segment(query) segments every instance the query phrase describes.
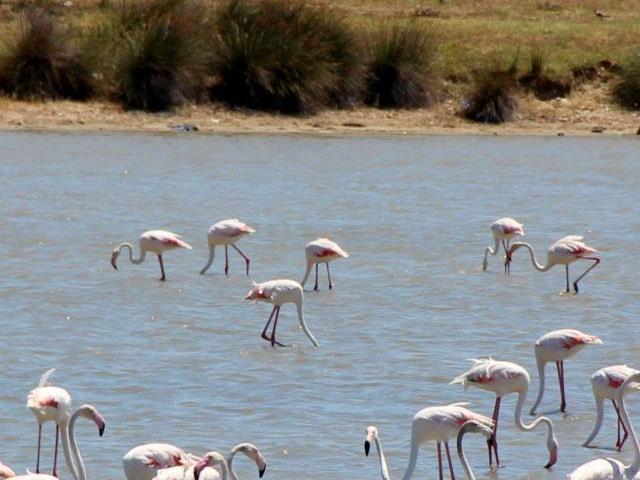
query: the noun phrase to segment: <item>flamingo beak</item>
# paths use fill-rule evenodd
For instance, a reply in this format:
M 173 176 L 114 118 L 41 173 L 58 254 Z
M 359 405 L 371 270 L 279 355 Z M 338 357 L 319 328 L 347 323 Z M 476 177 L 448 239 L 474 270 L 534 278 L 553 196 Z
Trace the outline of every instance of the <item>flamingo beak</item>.
M 194 467 L 194 480 L 198 480 L 202 471 L 208 464 L 208 462 L 204 459 L 199 460 Z
M 370 443 L 367 439 L 364 443 L 364 447 L 365 455 L 367 456 L 369 455 L 370 447 Z
M 266 470 L 266 466 L 260 470 L 259 471 L 259 478 L 262 478 Z
M 557 447 L 555 448 L 553 448 L 550 453 L 550 458 L 548 464 L 543 468 L 551 468 L 557 461 L 558 454 L 557 451 Z
M 117 270 L 117 268 L 116 261 L 119 255 L 120 254 L 116 251 L 114 251 L 111 258 L 111 264 L 113 267 L 113 268 Z

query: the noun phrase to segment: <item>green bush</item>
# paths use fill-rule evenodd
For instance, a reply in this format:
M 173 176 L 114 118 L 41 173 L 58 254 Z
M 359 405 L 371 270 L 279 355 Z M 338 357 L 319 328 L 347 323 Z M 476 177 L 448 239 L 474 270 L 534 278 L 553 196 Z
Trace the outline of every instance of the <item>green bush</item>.
M 632 56 L 622 65 L 622 69 L 620 73 L 620 80 L 614 85 L 613 92 L 614 96 L 619 104 L 624 107 L 634 110 L 640 110 L 640 51 Z

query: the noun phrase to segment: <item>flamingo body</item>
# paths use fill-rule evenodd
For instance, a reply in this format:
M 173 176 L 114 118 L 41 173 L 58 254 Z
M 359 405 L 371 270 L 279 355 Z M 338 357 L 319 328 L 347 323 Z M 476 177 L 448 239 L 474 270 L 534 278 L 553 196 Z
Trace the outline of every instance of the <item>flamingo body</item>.
M 316 278 L 314 290 L 318 290 L 318 264 L 323 263 L 327 265 L 327 272 L 329 283 L 329 289 L 333 289 L 333 284 L 331 280 L 328 263 L 340 258 L 348 258 L 349 254 L 345 251 L 336 243 L 326 238 L 320 238 L 308 243 L 305 247 L 305 254 L 307 262 L 307 268 L 301 284 L 304 287 L 313 266 L 316 265 Z
M 179 467 L 194 465 L 199 458 L 187 453 L 182 449 L 173 445 L 164 443 L 150 443 L 137 446 L 130 450 L 123 458 L 123 465 L 126 476 L 128 480 L 152 480 L 157 474 L 160 469 L 165 469 L 178 466 Z
M 513 239 L 524 234 L 523 224 L 522 224 L 510 217 L 505 217 L 497 220 L 490 225 L 490 229 L 495 243 L 492 249 L 490 246 L 485 249 L 485 253 L 483 261 L 483 270 L 486 270 L 488 266 L 488 254 L 496 255 L 500 248 L 501 242 L 506 253 L 509 247 L 509 242 Z M 505 273 L 507 273 L 506 268 L 505 269 Z
M 199 273 L 204 274 L 212 264 L 214 259 L 215 249 L 216 245 L 221 245 L 225 247 L 225 274 L 228 274 L 228 251 L 227 247 L 230 245 L 237 250 L 240 255 L 245 259 L 247 273 L 248 275 L 250 260 L 234 245 L 244 236 L 255 232 L 255 229 L 237 219 L 227 219 L 216 223 L 211 226 L 208 232 L 207 237 L 210 252 L 209 259 L 207 263 Z

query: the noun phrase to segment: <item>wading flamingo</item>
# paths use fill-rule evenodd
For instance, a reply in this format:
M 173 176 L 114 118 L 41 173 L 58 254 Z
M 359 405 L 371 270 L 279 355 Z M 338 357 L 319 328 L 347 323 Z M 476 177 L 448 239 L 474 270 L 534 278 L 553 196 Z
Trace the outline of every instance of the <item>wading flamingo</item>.
M 192 249 L 192 247 L 181 239 L 180 235 L 168 231 L 160 230 L 153 230 L 142 233 L 139 239 L 140 256 L 137 258 L 133 258 L 133 249 L 131 244 L 126 242 L 119 245 L 113 251 L 111 261 L 113 268 L 117 270 L 117 260 L 122 250 L 126 248 L 129 252 L 130 261 L 134 264 L 142 264 L 148 251 L 156 254 L 158 258 L 162 275 L 160 279 L 162 281 L 166 280 L 165 272 L 163 262 L 163 254 L 165 251 L 179 248 Z
M 201 458 L 183 450 L 173 445 L 164 443 L 150 443 L 137 446 L 131 449 L 123 458 L 123 467 L 127 480 L 152 480 L 157 474 L 158 470 L 178 466 L 193 466 Z
M 315 283 L 314 290 L 318 291 L 318 265 L 322 263 L 326 264 L 328 278 L 329 290 L 334 286 L 331 280 L 329 265 L 331 261 L 341 258 L 348 258 L 349 254 L 342 249 L 338 244 L 326 238 L 320 238 L 309 243 L 305 247 L 305 253 L 307 261 L 307 266 L 305 274 L 301 284 L 304 287 L 313 266 L 315 265 Z
M 625 465 L 619 460 L 612 458 L 602 458 L 590 461 L 577 468 L 567 476 L 567 480 L 632 480 L 636 479 L 640 468 L 640 449 L 637 436 L 630 422 L 624 403 L 624 399 L 627 389 L 634 383 L 640 382 L 640 373 L 635 373 L 625 380 L 618 392 L 617 401 L 622 422 L 630 433 L 633 450 L 633 460 L 631 464 Z
M 227 480 L 229 476 L 229 468 L 225 459 L 219 452 L 209 452 L 193 465 L 189 467 L 175 467 L 159 470 L 153 480 L 204 480 L 208 477 L 206 472 L 211 471 L 218 472 L 215 468 L 219 468 L 220 474 L 216 478 L 223 480 Z
M 489 429 L 493 429 L 493 421 L 489 418 L 474 412 L 464 407 L 465 403 L 455 403 L 447 406 L 429 407 L 418 412 L 413 418 L 412 427 L 411 447 L 409 464 L 402 480 L 409 480 L 412 476 L 416 466 L 420 445 L 427 442 L 433 441 L 437 443 L 439 478 L 443 478 L 441 446 L 444 442 L 450 472 L 452 480 L 455 479 L 448 443 L 450 439 L 457 436 L 462 425 L 471 420 L 484 424 Z M 364 446 L 366 455 L 368 456 L 371 442 L 375 443 L 378 449 L 383 480 L 389 480 L 389 475 L 385 458 L 380 444 L 376 427 L 370 426 L 367 430 L 367 438 Z
M 40 473 L 39 467 L 41 446 L 42 426 L 44 422 L 53 421 L 56 425 L 56 431 L 54 453 L 54 460 L 52 474 L 55 478 L 57 474 L 57 460 L 60 429 L 65 434 L 71 414 L 71 396 L 67 391 L 59 387 L 52 386 L 48 384 L 49 377 L 55 372 L 55 369 L 50 369 L 43 374 L 39 382 L 38 387 L 30 391 L 27 398 L 27 406 L 35 416 L 38 424 L 38 433 L 36 474 Z M 68 453 L 65 448 L 65 456 L 70 469 L 73 470 L 73 463 L 68 456 Z
M 590 271 L 600 263 L 600 258 L 590 255 L 598 251 L 582 242 L 583 236 L 567 236 L 552 244 L 547 251 L 547 259 L 546 264 L 542 265 L 538 261 L 531 246 L 527 243 L 523 242 L 514 242 L 508 250 L 505 261 L 507 268 L 512 260 L 512 256 L 515 251 L 522 247 L 528 248 L 530 254 L 532 263 L 535 269 L 541 272 L 549 271 L 555 264 L 565 265 L 566 277 L 566 293 L 570 292 L 569 281 L 569 264 L 579 260 L 592 260 L 593 264 L 573 282 L 575 292 L 578 293 L 578 282 Z
M 558 374 L 561 397 L 561 405 L 560 412 L 566 413 L 566 406 L 564 382 L 564 360 L 572 357 L 578 353 L 582 348 L 588 345 L 599 344 L 603 343 L 599 337 L 593 336 L 574 329 L 562 329 L 549 332 L 538 339 L 534 347 L 539 376 L 539 389 L 536 400 L 530 411 L 531 416 L 535 414 L 535 411 L 543 397 L 545 385 L 545 366 L 547 362 L 555 362 Z
M 210 267 L 214 260 L 215 247 L 218 245 L 224 245 L 225 251 L 225 276 L 229 270 L 228 253 L 228 246 L 231 246 L 242 256 L 246 263 L 246 274 L 249 275 L 249 270 L 250 260 L 235 244 L 244 236 L 248 234 L 255 233 L 256 230 L 237 219 L 228 219 L 213 224 L 210 228 L 207 236 L 209 248 L 209 258 L 207 263 L 199 273 L 204 274 Z
M 297 308 L 298 318 L 300 326 L 315 347 L 320 346 L 306 325 L 303 310 L 304 295 L 302 286 L 296 281 L 285 279 L 278 280 L 273 280 L 257 284 L 254 282 L 253 287 L 244 298 L 244 300 L 258 302 L 258 301 L 270 303 L 274 305 L 273 309 L 265 326 L 261 334 L 262 338 L 270 342 L 273 347 L 275 345 L 286 346 L 276 340 L 276 330 L 280 309 L 283 304 L 290 303 L 294 303 Z M 274 322 L 270 338 L 266 333 L 273 318 Z
M 608 399 L 612 402 L 617 418 L 617 440 L 615 446 L 620 451 L 628 436 L 628 432 L 621 418 L 618 406 L 616 400 L 619 389 L 626 379 L 635 374 L 640 373 L 640 371 L 629 367 L 626 365 L 616 365 L 603 368 L 597 371 L 591 376 L 591 380 L 597 411 L 597 418 L 592 432 L 588 438 L 583 444 L 584 447 L 589 447 L 591 442 L 597 435 L 601 427 L 603 419 L 604 401 Z M 629 386 L 628 391 L 640 391 L 640 383 L 634 383 Z M 621 440 L 621 428 L 624 434 Z
M 461 383 L 466 390 L 469 385 L 495 393 L 496 397 L 493 415 L 494 428 L 491 443 L 488 443 L 489 465 L 492 466 L 492 446 L 495 453 L 496 465 L 500 466 L 497 441 L 497 434 L 500 404 L 503 396 L 517 392 L 518 396 L 514 417 L 516 427 L 522 431 L 530 431 L 536 428 L 539 424 L 543 423 L 547 425 L 547 438 L 546 445 L 549 452 L 549 460 L 544 468 L 549 468 L 556 463 L 558 446 L 554 431 L 554 424 L 546 417 L 540 417 L 526 425 L 522 423 L 522 411 L 530 385 L 530 376 L 526 369 L 514 363 L 489 359 L 471 360 L 475 363 L 470 370 L 455 378 L 451 383 Z
M 495 243 L 493 248 L 490 246 L 486 247 L 482 267 L 483 271 L 486 271 L 488 267 L 488 254 L 495 255 L 499 252 L 501 242 L 506 254 L 509 248 L 509 242 L 517 236 L 524 236 L 523 225 L 512 218 L 506 217 L 505 218 L 501 218 L 492 223 L 490 227 Z M 509 264 L 505 262 L 504 273 L 508 273 Z
M 460 430 L 457 437 L 457 450 L 459 458 L 468 480 L 476 480 L 462 447 L 463 436 L 467 433 L 479 433 L 485 435 L 489 444 L 493 443 L 493 430 L 489 427 L 481 423 L 472 420 L 465 423 Z

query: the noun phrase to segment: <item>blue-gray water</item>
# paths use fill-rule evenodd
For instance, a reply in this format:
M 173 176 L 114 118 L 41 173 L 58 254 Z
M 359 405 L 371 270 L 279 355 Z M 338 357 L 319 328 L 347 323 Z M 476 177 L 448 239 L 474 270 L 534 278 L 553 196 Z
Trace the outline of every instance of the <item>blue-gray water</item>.
M 560 445 L 559 464 L 546 472 L 545 430 L 522 434 L 513 428 L 514 395 L 503 400 L 500 440 L 503 470 L 488 474 L 483 439 L 470 435 L 465 444 L 478 477 L 503 479 L 534 478 L 560 479 L 581 462 L 614 452 L 581 448 L 596 415 L 588 376 L 599 367 L 623 362 L 640 368 L 638 340 L 640 221 L 640 145 L 636 139 L 456 137 L 394 138 L 335 138 L 33 134 L 1 133 L 0 137 L 1 219 L 0 280 L 1 362 L 4 371 L 0 391 L 0 460 L 21 472 L 35 463 L 36 422 L 24 402 L 45 369 L 55 366 L 54 383 L 70 390 L 76 406 L 92 402 L 108 420 L 103 439 L 85 421 L 78 434 L 91 479 L 123 479 L 121 458 L 128 449 L 142 442 L 167 441 L 198 453 L 252 440 L 269 459 L 266 479 L 379 479 L 377 459 L 363 457 L 365 426 L 377 424 L 394 478 L 400 478 L 407 464 L 412 416 L 422 407 L 468 400 L 480 413 L 491 414 L 494 398 L 490 393 L 448 385 L 449 380 L 469 367 L 468 358 L 487 356 L 518 362 L 530 370 L 533 381 L 528 407 L 538 387 L 532 345 L 540 335 L 557 328 L 574 327 L 602 337 L 605 345 L 588 348 L 566 363 L 569 416 L 561 416 L 555 371 L 548 367 L 549 385 L 542 407 L 556 423 Z M 305 315 L 322 348 L 314 350 L 298 328 L 292 306 L 284 306 L 279 339 L 296 343 L 294 348 L 273 350 L 258 337 L 271 308 L 241 301 L 252 281 L 303 276 L 305 242 L 328 234 L 352 255 L 333 264 L 334 291 L 326 291 L 326 276 L 321 276 L 321 293 L 306 293 Z M 578 233 L 601 252 L 602 264 L 583 280 L 581 295 L 558 295 L 565 283 L 562 267 L 543 274 L 533 271 L 524 250 L 515 255 L 511 277 L 503 276 L 500 260 L 492 257 L 488 273 L 480 270 L 483 250 L 491 241 L 488 225 L 496 218 L 509 215 L 525 223 L 526 238 L 542 256 L 549 244 L 562 236 Z M 117 273 L 108 265 L 112 246 L 156 227 L 179 232 L 195 249 L 166 254 L 167 283 L 160 282 L 156 258 L 134 267 L 123 255 Z M 238 244 L 252 259 L 251 278 L 244 276 L 242 258 L 231 252 L 231 276 L 223 277 L 220 251 L 210 275 L 197 275 L 207 258 L 206 231 L 213 222 L 237 216 L 258 230 Z M 436 477 L 434 445 L 423 446 L 415 479 Z M 616 427 L 611 407 L 607 404 L 605 425 L 595 444 L 613 446 Z M 51 465 L 53 426 L 46 425 L 43 463 Z M 256 478 L 256 467 L 243 459 L 237 463 L 241 478 Z M 640 419 L 640 399 L 629 399 L 631 416 Z M 621 457 L 631 459 L 629 443 Z M 574 264 L 573 275 L 587 266 Z

